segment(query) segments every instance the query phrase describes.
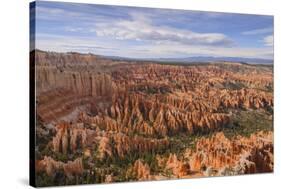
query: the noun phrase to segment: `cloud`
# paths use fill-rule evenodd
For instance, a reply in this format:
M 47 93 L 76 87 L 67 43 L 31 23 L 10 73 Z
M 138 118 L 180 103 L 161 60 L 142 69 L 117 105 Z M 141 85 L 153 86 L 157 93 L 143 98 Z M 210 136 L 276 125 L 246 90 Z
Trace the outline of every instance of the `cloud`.
M 199 33 L 188 30 L 179 29 L 161 25 L 157 25 L 153 24 L 152 20 L 145 16 L 140 14 L 131 13 L 131 17 L 130 20 L 123 20 L 111 22 L 103 23 L 98 23 L 92 31 L 96 32 L 97 36 L 102 37 L 111 37 L 120 40 L 150 41 L 158 43 L 165 42 L 177 43 L 181 44 L 204 45 L 227 46 L 233 45 L 234 43 L 231 39 L 224 34 L 220 33 Z
M 181 57 L 204 56 L 209 56 L 220 57 L 224 56 L 229 57 L 233 57 L 256 58 L 265 58 L 272 59 L 273 57 L 273 52 L 271 47 L 259 48 L 236 47 L 228 47 L 228 48 L 217 46 L 204 46 L 206 45 L 201 46 L 187 45 L 182 44 L 174 45 L 166 44 L 163 44 L 159 45 L 146 45 L 133 48 L 136 50 L 141 49 L 145 49 L 150 50 L 147 52 L 142 54 L 143 57 L 154 57 L 152 56 L 161 57 Z
M 112 50 L 118 50 L 118 48 L 106 47 L 101 46 L 87 45 L 74 45 L 76 44 L 68 45 L 63 45 L 62 43 L 61 47 L 65 47 L 71 49 L 82 49 L 90 51 L 96 49 Z
M 143 44 L 132 44 L 128 43 L 120 44 L 120 42 L 115 40 L 111 40 L 107 41 L 103 39 L 84 37 L 74 38 L 70 36 L 52 35 L 47 34 L 45 35 L 42 34 L 37 36 L 38 39 L 35 47 L 44 50 L 62 52 L 68 52 L 72 51 L 87 53 L 91 53 L 110 56 L 119 56 L 135 58 L 162 58 L 179 57 L 202 56 L 217 56 L 215 57 L 224 56 L 237 57 L 260 58 L 266 58 L 273 59 L 273 54 L 272 47 L 258 48 L 251 48 L 229 47 L 227 48 L 219 46 L 214 46 L 198 45 L 198 46 L 182 44 L 172 44 L 169 42 L 164 42 L 160 44 L 153 43 Z
M 82 32 L 84 29 L 81 27 L 65 27 L 65 29 L 63 30 L 70 32 Z
M 41 6 L 36 6 L 36 19 L 49 20 L 56 20 L 60 18 L 62 17 L 60 16 L 71 16 L 68 12 L 62 9 L 58 8 L 49 8 Z
M 247 31 L 241 33 L 244 35 L 254 35 L 263 34 L 272 33 L 273 32 L 273 28 L 271 27 L 267 27 L 269 28 L 264 28 Z
M 89 53 L 89 52 L 97 54 L 104 54 L 104 53 L 108 55 L 112 53 L 117 52 L 120 48 L 120 44 L 117 44 L 113 42 L 109 43 L 108 41 L 95 39 L 91 37 L 76 37 L 64 35 L 56 34 L 49 34 L 41 33 L 37 35 L 36 36 L 36 48 L 38 49 L 50 51 L 61 52 L 76 52 Z
M 51 21 L 65 23 L 76 24 L 75 21 L 79 24 L 90 24 L 96 22 L 106 22 L 108 18 L 108 16 L 96 13 L 95 13 L 97 8 L 98 11 L 98 5 L 96 9 L 92 9 L 92 12 L 89 11 L 85 11 L 83 5 L 80 9 L 76 10 L 71 9 L 66 7 L 56 7 L 58 8 L 49 7 L 41 5 L 43 1 L 42 0 L 38 6 L 36 6 L 36 19 L 41 21 L 42 22 L 47 21 Z M 81 7 L 77 5 L 76 5 L 74 6 Z M 87 7 L 85 6 L 86 10 Z M 94 11 L 95 14 L 93 14 Z
M 274 41 L 273 36 L 274 35 L 270 35 L 265 37 L 264 37 L 263 41 L 266 47 L 267 46 L 273 46 Z

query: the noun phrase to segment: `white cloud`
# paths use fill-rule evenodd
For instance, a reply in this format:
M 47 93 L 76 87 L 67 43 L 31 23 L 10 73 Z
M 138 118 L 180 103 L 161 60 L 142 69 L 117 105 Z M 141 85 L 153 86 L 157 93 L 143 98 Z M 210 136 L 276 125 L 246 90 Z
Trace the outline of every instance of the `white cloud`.
M 248 48 L 232 47 L 228 48 L 222 47 L 216 46 L 218 47 L 210 46 L 202 46 L 184 45 L 176 44 L 178 45 L 162 44 L 160 45 L 149 45 L 140 47 L 136 47 L 136 49 L 140 48 L 141 49 L 148 49 L 149 51 L 145 53 L 147 57 L 148 56 L 152 56 L 154 55 L 158 57 L 175 57 L 179 56 L 179 57 L 202 56 L 209 56 L 220 57 L 224 56 L 229 57 L 234 57 L 257 58 L 269 58 L 269 59 L 273 58 L 273 52 L 271 47 L 263 48 Z
M 37 38 L 36 48 L 43 50 L 55 51 L 60 52 L 65 52 L 74 51 L 87 53 L 90 52 L 96 54 L 115 56 L 119 56 L 137 58 L 156 58 L 179 57 L 202 56 L 216 56 L 218 57 L 223 56 L 238 57 L 261 58 L 273 58 L 273 52 L 272 47 L 258 48 L 250 48 L 228 47 L 228 48 L 216 46 L 210 46 L 202 45 L 198 46 L 175 43 L 165 42 L 160 43 L 162 44 L 126 44 L 128 43 L 122 44 L 118 41 L 114 40 L 108 40 L 95 38 L 73 38 L 70 36 L 38 35 Z
M 83 32 L 84 29 L 81 27 L 67 27 L 66 26 L 65 31 L 72 32 Z
M 108 56 L 111 53 L 116 53 L 116 50 L 120 49 L 120 45 L 117 44 L 113 42 L 109 42 L 105 40 L 100 40 L 89 37 L 76 37 L 61 35 L 45 34 L 41 33 L 41 34 L 36 35 L 36 48 L 42 50 L 60 52 L 76 52 L 89 53 L 89 52 L 97 54 L 102 54 L 107 53 Z
M 271 35 L 264 37 L 263 42 L 264 40 L 265 46 L 273 46 L 274 41 L 273 36 L 274 35 Z
M 269 28 L 264 28 L 253 30 L 242 32 L 243 35 L 254 35 L 261 34 L 272 33 L 273 29 L 272 27 L 267 27 Z
M 155 42 L 157 43 L 162 42 L 176 42 L 180 44 L 204 45 L 229 46 L 233 44 L 233 42 L 230 38 L 225 35 L 221 33 L 199 33 L 188 30 L 179 29 L 166 26 L 155 26 L 148 17 L 143 16 L 145 15 L 131 13 L 132 19 L 130 20 L 123 20 L 111 22 L 103 23 L 98 23 L 93 31 L 95 31 L 98 36 L 103 37 L 112 37 L 119 40 L 139 40 Z
M 59 18 L 64 15 L 69 16 L 67 11 L 63 10 L 64 9 L 54 8 L 49 8 L 38 6 L 36 6 L 36 19 L 49 20 L 55 20 Z

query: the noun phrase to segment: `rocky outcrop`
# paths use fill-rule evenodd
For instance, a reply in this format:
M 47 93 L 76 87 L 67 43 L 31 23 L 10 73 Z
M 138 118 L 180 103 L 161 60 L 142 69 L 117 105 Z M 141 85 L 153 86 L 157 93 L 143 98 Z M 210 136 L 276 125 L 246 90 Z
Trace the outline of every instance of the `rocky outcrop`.
M 112 175 L 110 174 L 108 175 L 106 175 L 105 178 L 105 183 L 110 183 L 114 182 L 114 179 Z
M 127 175 L 130 177 L 134 177 L 138 180 L 142 181 L 143 180 L 150 180 L 151 178 L 150 172 L 150 168 L 149 168 L 148 164 L 144 163 L 139 159 L 136 161 L 135 161 L 133 166 L 127 171 Z
M 77 146 L 81 146 L 83 148 L 85 147 L 87 140 L 87 132 L 84 128 L 74 127 L 74 126 L 69 124 L 69 123 L 64 122 L 59 124 L 56 127 L 56 134 L 53 139 L 52 143 L 53 145 L 53 150 L 56 152 L 61 152 L 65 154 L 66 154 L 69 152 L 74 152 L 77 150 Z
M 101 137 L 98 148 L 99 156 L 100 159 L 102 159 L 106 156 L 112 157 L 113 152 L 112 151 L 112 147 L 110 143 L 110 139 L 106 137 Z
M 136 133 L 148 136 L 159 136 L 163 137 L 176 134 L 179 132 L 194 133 L 194 132 L 209 131 L 225 126 L 229 123 L 229 115 L 224 113 L 218 113 L 202 112 L 198 111 L 190 112 L 183 111 L 168 104 L 161 103 L 157 98 L 151 99 L 146 98 L 139 95 L 132 95 L 121 98 L 113 100 L 112 105 L 109 107 L 100 111 L 100 114 L 93 117 L 82 117 L 86 121 L 98 125 L 103 129 L 107 131 L 123 132 L 127 134 L 132 133 Z
M 41 172 L 45 172 L 48 176 L 53 177 L 54 177 L 56 172 L 61 169 L 62 169 L 63 165 L 63 163 L 61 162 L 56 161 L 52 158 L 47 156 L 45 156 L 43 160 L 38 160 L 35 168 L 37 173 Z
M 82 158 L 78 158 L 73 161 L 68 161 L 67 163 L 63 164 L 63 169 L 66 176 L 70 179 L 74 178 L 73 177 L 73 176 L 78 175 L 82 175 L 84 168 L 83 170 L 83 165 Z
M 239 137 L 234 140 L 230 140 L 225 137 L 223 133 L 216 133 L 213 137 L 200 139 L 196 144 L 196 148 L 194 152 L 187 150 L 186 155 L 189 159 L 190 169 L 194 171 L 204 172 L 208 170 L 210 173 L 210 169 L 216 170 L 221 174 L 243 174 L 261 172 L 273 172 L 273 138 L 272 132 L 266 133 L 259 132 L 261 133 L 253 134 L 248 138 L 244 137 Z
M 75 65 L 79 64 L 86 65 L 90 65 L 96 63 L 99 59 L 100 58 L 95 55 L 91 54 L 87 54 L 71 53 L 62 53 L 50 52 L 46 52 L 38 50 L 36 50 L 35 56 L 35 60 L 36 64 L 41 65 L 60 65 L 64 66 L 69 65 Z
M 82 107 L 90 103 L 93 97 L 89 96 L 78 96 L 74 94 L 69 90 L 60 89 L 56 89 L 51 91 L 42 93 L 37 99 L 37 107 L 36 112 L 39 118 L 46 123 L 55 122 L 61 121 L 59 120 L 66 115 L 70 115 L 71 113 L 75 111 L 76 107 Z M 74 120 L 76 115 L 74 114 L 69 118 L 73 120 Z
M 65 153 L 63 154 L 75 153 L 78 149 L 87 150 L 87 147 L 92 147 L 97 146 L 98 157 L 101 159 L 115 155 L 123 159 L 127 154 L 135 153 L 140 154 L 144 152 L 149 152 L 164 149 L 169 146 L 169 141 L 166 139 L 161 139 L 147 138 L 139 136 L 130 137 L 122 133 L 105 133 L 102 131 L 97 130 L 93 131 L 94 130 L 84 128 L 83 124 L 72 124 L 65 122 L 61 122 L 56 127 L 56 133 L 52 140 L 52 144 L 54 152 Z
M 41 172 L 45 172 L 48 176 L 52 177 L 56 176 L 54 175 L 60 171 L 63 171 L 65 175 L 66 176 L 71 179 L 73 176 L 78 175 L 82 175 L 84 170 L 82 160 L 81 158 L 78 158 L 73 161 L 69 161 L 66 163 L 60 162 L 62 161 L 57 161 L 50 157 L 46 156 L 45 155 L 44 159 L 37 161 L 36 167 L 36 171 L 37 173 Z
M 163 99 L 163 103 L 164 102 L 185 111 L 194 112 L 194 111 L 205 112 L 217 112 L 223 109 L 233 108 L 233 109 L 237 108 L 252 109 L 265 109 L 269 107 L 273 107 L 273 97 L 271 93 L 267 92 L 244 88 L 240 90 L 228 90 L 226 89 L 222 90 L 218 90 L 214 89 L 210 91 L 197 91 L 196 99 L 190 95 L 184 95 L 180 96 L 170 95 L 164 98 Z
M 184 176 L 188 175 L 190 167 L 189 169 L 189 167 L 188 163 L 185 163 L 181 161 L 179 161 L 176 155 L 177 154 L 170 154 L 168 159 L 166 163 L 165 169 L 167 170 L 171 170 L 172 174 L 178 178 L 182 178 Z
M 36 86 L 37 94 L 41 94 L 43 92 L 61 88 L 72 91 L 75 95 L 84 96 L 105 96 L 111 93 L 114 87 L 114 83 L 113 83 L 110 75 L 105 73 L 98 73 L 98 66 L 107 64 L 111 66 L 110 60 L 106 60 L 91 54 L 65 53 L 46 52 L 40 51 L 36 51 L 35 57 L 36 65 Z
M 240 89 L 242 90 L 233 91 L 229 91 L 223 90 L 219 97 L 219 102 L 217 102 L 218 105 L 218 103 L 225 108 L 239 108 L 254 109 L 258 109 L 262 108 L 271 107 L 273 106 L 273 96 L 267 92 L 255 91 L 257 90 L 249 89 Z
M 53 121 L 57 121 L 59 118 L 69 114 L 74 111 L 76 107 L 80 107 L 83 105 L 91 104 L 91 102 L 96 100 L 100 98 L 105 98 L 110 97 L 111 94 L 114 93 L 115 88 L 115 84 L 111 80 L 110 76 L 105 74 L 96 74 L 88 75 L 84 73 L 73 73 L 69 74 L 65 73 L 57 73 L 53 74 L 47 73 L 41 73 L 38 71 L 38 77 L 43 77 L 37 79 L 41 86 L 37 86 L 38 91 L 37 104 L 38 108 L 37 113 L 43 121 L 48 122 Z
M 169 141 L 166 139 L 156 139 L 146 138 L 139 136 L 130 137 L 121 133 L 119 133 L 113 135 L 113 141 L 115 150 L 118 156 L 122 158 L 126 155 L 132 153 L 143 154 L 141 153 L 155 151 L 159 150 L 164 149 L 169 146 Z
M 97 100 L 97 98 L 110 98 L 116 87 L 115 83 L 112 79 L 110 74 L 98 72 L 99 69 L 95 66 L 100 66 L 104 64 L 102 60 L 93 55 L 83 55 L 75 53 L 55 53 L 49 52 L 49 53 L 38 51 L 36 54 L 36 91 L 37 113 L 42 120 L 46 122 L 57 121 L 62 117 L 71 113 L 78 107 L 85 105 L 89 105 L 93 100 Z M 97 63 L 97 61 L 102 61 L 101 63 Z

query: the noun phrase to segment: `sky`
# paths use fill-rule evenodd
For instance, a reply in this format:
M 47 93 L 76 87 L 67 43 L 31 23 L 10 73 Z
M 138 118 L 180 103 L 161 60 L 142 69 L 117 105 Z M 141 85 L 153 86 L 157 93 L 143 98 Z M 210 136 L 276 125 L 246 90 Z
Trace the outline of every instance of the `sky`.
M 135 58 L 181 58 L 199 56 L 260 58 L 273 59 L 273 16 L 209 12 L 182 10 L 145 8 L 117 6 L 86 4 L 54 2 L 36 1 L 36 6 L 31 8 L 31 12 L 35 12 L 35 17 L 31 16 L 31 21 L 35 19 L 36 40 L 36 48 L 41 50 L 61 52 L 73 52 L 90 53 L 108 56 L 117 56 Z

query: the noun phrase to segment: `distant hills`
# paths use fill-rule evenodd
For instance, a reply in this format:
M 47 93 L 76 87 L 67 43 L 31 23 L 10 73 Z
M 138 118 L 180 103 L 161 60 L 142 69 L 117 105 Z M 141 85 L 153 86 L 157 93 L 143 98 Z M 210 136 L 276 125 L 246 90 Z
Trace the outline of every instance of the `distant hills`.
M 254 58 L 233 57 L 223 57 L 203 56 L 197 56 L 181 58 L 134 58 L 115 56 L 109 56 L 87 53 L 93 55 L 114 60 L 118 60 L 137 61 L 154 61 L 158 62 L 177 63 L 203 63 L 222 62 L 236 62 L 240 63 L 257 64 L 273 64 L 274 61 L 272 59 Z M 72 52 L 68 52 L 68 53 L 77 54 L 86 54 L 84 53 Z M 47 52 L 49 51 L 44 51 L 37 49 L 36 50 L 36 51 L 41 52 Z
M 225 62 L 223 61 L 230 62 L 237 62 L 253 64 L 273 64 L 273 60 L 271 59 L 253 58 L 232 57 L 213 57 L 209 56 L 207 57 L 203 56 L 200 56 L 196 57 L 178 58 L 169 58 L 153 59 L 156 60 L 167 62 L 173 62 L 171 61 L 180 62 L 187 62 L 185 63 L 192 62 Z
M 137 59 L 125 57 L 111 56 L 103 56 L 111 59 L 120 60 L 128 60 L 135 61 L 133 60 L 149 61 L 166 62 L 173 63 L 171 62 L 180 63 L 201 63 L 220 62 L 236 62 L 252 64 L 273 64 L 273 60 L 271 59 L 253 58 L 233 57 L 222 57 L 202 56 L 191 57 L 181 58 L 135 58 Z

